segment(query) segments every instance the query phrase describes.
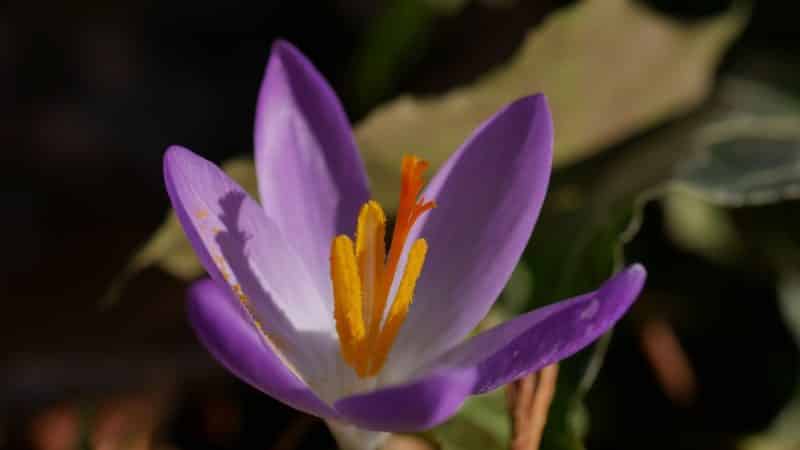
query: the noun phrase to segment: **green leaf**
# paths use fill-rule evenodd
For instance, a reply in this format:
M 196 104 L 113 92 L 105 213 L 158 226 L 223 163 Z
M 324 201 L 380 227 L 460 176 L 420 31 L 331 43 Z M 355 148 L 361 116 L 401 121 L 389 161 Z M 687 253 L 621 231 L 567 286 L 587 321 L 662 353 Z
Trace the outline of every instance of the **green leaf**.
M 441 450 L 507 450 L 510 437 L 510 423 L 507 412 L 505 395 L 501 388 L 495 391 L 468 399 L 457 415 L 445 423 L 433 429 L 427 433 L 429 438 L 440 446 Z
M 664 201 L 664 214 L 666 230 L 677 245 L 720 263 L 732 263 L 742 258 L 745 251 L 743 243 L 753 241 L 742 236 L 731 216 L 731 208 L 762 206 L 774 204 L 800 197 L 800 103 L 784 93 L 750 81 L 730 80 L 723 85 L 719 103 L 728 105 L 726 111 L 705 113 L 702 123 L 685 133 L 681 140 L 673 141 L 674 145 L 689 148 L 692 152 L 689 158 L 678 166 Z
M 386 5 L 384 10 L 369 26 L 354 59 L 351 91 L 358 111 L 363 111 L 391 91 L 401 70 L 414 62 L 415 55 L 423 54 L 422 49 L 426 47 L 431 28 L 437 15 L 453 13 L 461 8 L 464 2 L 460 1 L 394 0 Z
M 698 136 L 698 145 L 701 149 L 695 157 L 684 165 L 675 180 L 675 187 L 697 195 L 714 204 L 726 206 L 763 205 L 800 197 L 800 108 L 797 115 L 781 116 L 746 116 L 729 119 L 709 126 Z
M 739 259 L 745 251 L 742 247 L 742 239 L 727 209 L 709 202 L 696 195 L 691 195 L 681 190 L 673 190 L 665 195 L 662 202 L 665 225 L 665 231 L 678 246 L 694 253 L 703 255 L 713 261 L 720 263 L 732 263 Z
M 557 168 L 572 164 L 663 120 L 680 114 L 698 105 L 708 94 L 713 72 L 722 53 L 739 33 L 749 12 L 739 4 L 719 17 L 703 22 L 687 25 L 652 12 L 633 0 L 583 1 L 557 12 L 540 27 L 530 32 L 517 52 L 507 64 L 494 70 L 473 83 L 441 95 L 423 98 L 401 97 L 379 108 L 366 118 L 357 129 L 357 138 L 372 176 L 374 195 L 385 205 L 395 205 L 398 182 L 397 170 L 403 153 L 412 152 L 421 155 L 437 167 L 461 144 L 474 128 L 511 100 L 537 92 L 545 92 L 553 112 L 556 131 L 554 162 Z

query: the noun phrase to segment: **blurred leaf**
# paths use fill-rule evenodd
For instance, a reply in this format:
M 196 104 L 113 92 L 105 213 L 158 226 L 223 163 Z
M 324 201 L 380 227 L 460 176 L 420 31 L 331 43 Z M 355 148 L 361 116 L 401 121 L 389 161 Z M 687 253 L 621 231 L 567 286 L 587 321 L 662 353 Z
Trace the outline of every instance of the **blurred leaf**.
M 691 156 L 677 168 L 664 203 L 664 214 L 667 231 L 678 245 L 717 262 L 733 262 L 743 254 L 742 242 L 749 241 L 740 236 L 730 216 L 730 208 L 774 204 L 800 196 L 800 105 L 790 96 L 750 81 L 736 80 L 725 82 L 723 96 L 727 111 L 707 114 L 704 123 L 685 134 L 681 142 L 675 144 L 692 149 Z
M 685 249 L 705 256 L 711 260 L 722 263 L 734 261 L 743 254 L 741 240 L 731 217 L 725 208 L 710 203 L 695 195 L 691 195 L 679 190 L 675 190 L 666 194 L 662 201 L 666 232 L 676 244 Z
M 764 117 L 747 116 L 726 120 L 707 127 L 698 137 L 698 146 L 702 149 L 696 156 L 685 164 L 676 177 L 675 186 L 689 191 L 715 204 L 727 206 L 762 205 L 800 197 L 800 108 L 797 115 Z
M 800 345 L 800 271 L 786 270 L 780 279 L 778 287 L 778 296 L 783 316 L 794 336 L 796 342 Z M 800 430 L 798 430 L 798 437 L 800 438 Z M 798 412 L 799 417 L 800 419 L 800 412 Z
M 537 92 L 545 92 L 553 111 L 556 133 L 555 166 L 561 167 L 583 159 L 637 131 L 696 106 L 708 94 L 712 74 L 721 54 L 743 27 L 748 11 L 737 5 L 723 15 L 701 23 L 687 25 L 659 15 L 631 0 L 582 1 L 553 15 L 538 29 L 531 31 L 511 61 L 469 85 L 439 96 L 424 98 L 402 97 L 379 108 L 364 120 L 357 129 L 357 138 L 373 177 L 373 191 L 376 197 L 391 209 L 396 202 L 397 168 L 403 153 L 414 152 L 423 155 L 436 168 L 458 147 L 474 128 L 505 104 L 517 98 Z
M 800 392 L 797 392 L 791 402 L 779 415 L 768 429 L 764 432 L 754 436 L 749 437 L 742 441 L 739 447 L 744 450 L 795 450 L 800 447 L 800 416 Z
M 464 5 L 465 0 L 393 0 L 386 5 L 382 13 L 371 22 L 354 57 L 352 84 L 351 91 L 358 111 L 362 111 L 371 106 L 389 92 L 397 79 L 397 74 L 405 67 L 412 63 L 415 56 L 422 54 L 421 48 L 425 46 L 436 15 L 454 13 Z
M 507 412 L 505 395 L 501 388 L 490 393 L 469 398 L 456 416 L 442 425 L 431 430 L 427 435 L 440 446 L 441 450 L 507 450 L 510 437 L 511 427 Z
M 519 262 L 503 290 L 502 295 L 497 304 L 500 308 L 503 314 L 508 318 L 527 310 L 530 305 L 530 300 L 532 296 L 534 287 L 534 281 L 533 274 L 528 264 L 523 260 Z

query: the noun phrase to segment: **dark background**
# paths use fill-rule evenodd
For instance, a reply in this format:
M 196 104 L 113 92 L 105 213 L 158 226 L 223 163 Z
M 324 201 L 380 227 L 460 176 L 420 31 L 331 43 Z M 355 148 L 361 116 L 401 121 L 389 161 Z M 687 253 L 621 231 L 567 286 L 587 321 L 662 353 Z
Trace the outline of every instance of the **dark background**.
M 196 342 L 183 315 L 183 283 L 153 269 L 142 273 L 125 291 L 117 307 L 102 309 L 98 303 L 112 278 L 161 221 L 168 207 L 161 176 L 161 155 L 168 144 L 182 144 L 215 161 L 250 153 L 255 97 L 272 41 L 280 36 L 296 44 L 334 85 L 355 123 L 380 101 L 402 92 L 433 93 L 468 82 L 509 57 L 529 29 L 566 2 L 521 0 L 501 9 L 473 2 L 455 15 L 437 17 L 386 91 L 365 100 L 351 80 L 354 58 L 374 20 L 388 6 L 378 1 L 343 0 L 327 2 L 134 2 L 111 5 L 104 2 L 15 2 L 0 9 L 0 137 L 3 147 L 0 198 L 5 209 L 0 222 L 3 307 L 0 320 L 0 430 L 1 447 L 59 449 L 57 435 L 68 441 L 72 428 L 114 410 L 114 404 L 137 404 L 155 424 L 157 440 L 179 448 L 311 448 L 332 443 L 323 425 L 260 395 L 223 372 Z M 644 230 L 632 246 L 632 255 L 647 262 L 651 276 L 648 289 L 680 292 L 686 303 L 672 308 L 690 308 L 696 321 L 677 330 L 697 372 L 701 393 L 692 407 L 677 407 L 664 396 L 638 346 L 633 318 L 623 322 L 597 386 L 588 399 L 593 421 L 590 448 L 730 448 L 737 435 L 762 429 L 786 401 L 798 374 L 794 344 L 782 324 L 775 302 L 746 303 L 750 297 L 775 298 L 770 276 L 760 272 L 730 273 L 675 248 L 662 237 L 659 206 L 648 207 Z M 794 2 L 755 1 L 748 28 L 726 56 L 719 72 L 743 74 L 800 94 L 800 29 Z M 649 1 L 650 6 L 688 22 L 722 12 L 730 1 Z

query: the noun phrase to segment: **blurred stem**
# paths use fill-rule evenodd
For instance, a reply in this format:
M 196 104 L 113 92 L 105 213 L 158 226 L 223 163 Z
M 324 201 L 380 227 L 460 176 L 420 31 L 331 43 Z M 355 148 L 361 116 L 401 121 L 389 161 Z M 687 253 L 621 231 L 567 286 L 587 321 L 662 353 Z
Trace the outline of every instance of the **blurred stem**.
M 653 318 L 648 320 L 642 325 L 640 342 L 643 352 L 656 376 L 656 378 L 665 394 L 674 404 L 685 407 L 691 404 L 695 397 L 697 389 L 697 383 L 695 373 L 690 361 L 671 325 L 664 319 Z
M 600 338 L 595 345 L 584 373 L 580 380 L 577 395 L 581 397 L 585 396 L 591 388 L 597 378 L 602 367 L 613 336 L 613 328 Z
M 508 385 L 506 390 L 509 410 L 512 420 L 512 438 L 510 446 L 511 450 L 539 450 L 549 410 L 555 394 L 558 371 L 558 364 L 552 364 L 535 373 L 522 378 Z
M 631 242 L 639 231 L 644 219 L 644 210 L 646 205 L 652 201 L 661 200 L 668 193 L 671 188 L 670 183 L 662 183 L 647 188 L 635 197 L 630 220 L 618 239 L 614 254 L 614 273 L 621 271 L 625 263 L 624 256 L 624 249 L 625 245 Z

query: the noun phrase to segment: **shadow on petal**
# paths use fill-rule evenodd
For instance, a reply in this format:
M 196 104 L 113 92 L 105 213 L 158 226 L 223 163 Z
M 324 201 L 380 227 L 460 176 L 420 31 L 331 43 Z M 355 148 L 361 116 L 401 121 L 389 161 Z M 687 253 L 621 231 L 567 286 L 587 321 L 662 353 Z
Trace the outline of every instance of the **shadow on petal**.
M 267 219 L 258 224 L 242 223 L 252 216 L 244 209 L 250 207 L 245 194 L 240 192 L 229 192 L 218 201 L 221 211 L 219 219 L 225 228 L 216 233 L 215 239 L 224 257 L 224 262 L 235 279 L 232 288 L 267 344 L 271 346 L 289 367 L 304 380 L 324 399 L 330 401 L 337 396 L 345 382 L 354 376 L 339 361 L 338 344 L 331 328 L 332 315 L 317 302 L 303 296 L 315 296 L 316 292 L 306 292 L 301 288 L 291 284 L 303 284 L 308 286 L 307 279 L 300 274 L 286 272 L 285 262 L 280 259 L 296 256 L 272 244 L 264 236 L 280 236 L 280 231 Z M 288 265 L 296 270 L 302 266 L 298 263 Z

